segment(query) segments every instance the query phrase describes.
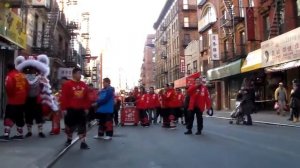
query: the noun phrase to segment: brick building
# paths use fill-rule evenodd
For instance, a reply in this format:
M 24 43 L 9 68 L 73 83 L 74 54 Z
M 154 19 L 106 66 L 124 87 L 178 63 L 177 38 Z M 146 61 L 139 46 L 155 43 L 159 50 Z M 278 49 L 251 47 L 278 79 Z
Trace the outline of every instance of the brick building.
M 196 0 L 167 0 L 157 20 L 154 25 L 154 29 L 156 30 L 155 38 L 156 58 L 156 70 L 155 79 L 157 88 L 162 88 L 164 84 L 168 83 L 173 82 L 178 79 L 185 76 L 185 61 L 184 50 L 192 40 L 197 40 L 199 36 L 197 32 L 197 4 Z
M 269 107 L 273 106 L 272 100 L 274 91 L 280 81 L 285 83 L 287 88 L 291 89 L 291 80 L 294 78 L 299 78 L 299 72 L 294 69 L 298 67 L 299 55 L 297 55 L 297 48 L 298 44 L 297 39 L 299 32 L 297 28 L 299 25 L 300 0 L 221 0 L 199 0 L 198 7 L 200 52 L 202 57 L 207 58 L 207 66 L 203 61 L 204 69 L 207 69 L 207 78 L 212 84 L 210 89 L 212 94 L 212 98 L 216 109 L 229 109 L 234 108 L 236 93 L 242 86 L 246 86 L 250 81 L 255 84 L 256 99 L 259 106 L 264 103 L 264 107 Z M 219 50 L 217 55 L 213 55 L 213 40 L 217 41 Z M 214 11 L 209 14 L 209 10 Z
M 147 37 L 144 48 L 144 52 L 143 63 L 141 69 L 141 80 L 140 84 L 148 88 L 152 86 L 154 87 L 155 85 L 155 54 L 155 49 L 154 45 L 155 35 L 153 34 L 151 34 L 147 36 Z

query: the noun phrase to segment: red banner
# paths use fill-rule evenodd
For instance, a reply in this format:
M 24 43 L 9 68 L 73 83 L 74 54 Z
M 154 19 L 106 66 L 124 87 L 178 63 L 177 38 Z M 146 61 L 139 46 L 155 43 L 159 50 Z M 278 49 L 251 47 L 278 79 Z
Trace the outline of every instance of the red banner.
M 255 39 L 255 30 L 254 15 L 254 11 L 253 7 L 246 7 L 246 19 L 247 29 L 247 33 L 248 41 L 254 41 Z

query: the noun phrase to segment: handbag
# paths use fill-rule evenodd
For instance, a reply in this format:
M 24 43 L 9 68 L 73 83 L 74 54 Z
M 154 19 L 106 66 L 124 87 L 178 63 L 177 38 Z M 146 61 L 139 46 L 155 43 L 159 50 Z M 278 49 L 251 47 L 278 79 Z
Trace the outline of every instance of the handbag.
M 213 108 L 211 108 L 207 110 L 207 115 L 212 116 L 213 116 L 214 113 Z
M 279 108 L 279 106 L 278 102 L 275 102 L 274 107 L 275 110 L 278 110 Z

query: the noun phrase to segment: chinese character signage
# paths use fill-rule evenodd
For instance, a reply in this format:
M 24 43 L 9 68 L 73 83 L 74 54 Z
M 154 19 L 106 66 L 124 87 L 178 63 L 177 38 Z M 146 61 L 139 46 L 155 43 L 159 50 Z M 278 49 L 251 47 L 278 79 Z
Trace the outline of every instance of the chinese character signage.
M 68 79 L 72 79 L 72 72 L 73 68 L 59 68 L 58 71 L 58 79 L 61 79 L 63 77 L 67 77 Z
M 1 7 L 0 12 L 0 36 L 1 36 L 6 39 L 23 49 L 26 49 L 27 45 L 26 35 L 24 26 L 21 19 L 18 15 L 11 11 L 7 9 L 2 9 Z
M 275 65 L 288 62 L 291 61 L 298 60 L 300 57 L 300 28 L 298 28 L 278 36 L 269 40 L 265 41 L 261 43 L 262 54 L 262 67 L 266 67 Z
M 248 41 L 254 41 L 255 39 L 255 30 L 254 15 L 254 11 L 253 7 L 247 7 L 246 10 L 246 17 L 247 31 L 247 35 Z
M 211 55 L 211 60 L 215 61 L 216 60 L 220 60 L 219 47 L 219 43 L 218 34 L 212 34 L 211 37 L 211 45 L 210 43 L 211 53 L 210 51 Z
M 180 57 L 180 71 L 181 73 L 185 73 L 185 58 L 184 57 Z

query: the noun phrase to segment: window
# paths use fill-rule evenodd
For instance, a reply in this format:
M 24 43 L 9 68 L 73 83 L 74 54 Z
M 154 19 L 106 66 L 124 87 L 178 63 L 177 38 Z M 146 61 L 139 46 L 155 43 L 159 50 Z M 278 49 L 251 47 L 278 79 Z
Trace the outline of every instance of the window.
M 41 45 L 43 48 L 44 44 L 45 30 L 46 25 L 44 22 L 42 25 L 42 34 Z
M 249 0 L 249 7 L 254 7 L 254 0 Z
M 246 36 L 244 31 L 243 31 L 241 32 L 240 33 L 240 37 L 241 51 L 240 50 L 241 54 L 241 55 L 245 55 L 246 51 Z
M 33 46 L 37 47 L 35 46 L 37 46 L 38 34 L 38 27 L 39 23 L 38 25 L 39 16 L 36 14 L 35 16 L 34 23 L 33 38 Z
M 187 10 L 189 8 L 189 4 L 188 0 L 183 0 L 183 9 Z
M 270 21 L 269 16 L 266 16 L 262 19 L 264 19 L 263 22 L 264 26 L 263 24 L 264 28 L 264 40 L 267 40 L 269 36 L 270 30 Z
M 225 53 L 229 51 L 229 44 L 228 40 L 225 40 L 224 43 L 224 49 Z
M 190 65 L 191 64 L 187 64 L 187 75 L 190 75 L 191 74 Z
M 245 17 L 245 15 L 243 7 L 243 0 L 239 0 L 239 11 L 240 17 Z
M 197 71 L 197 60 L 193 61 L 193 73 L 196 73 Z
M 189 27 L 189 17 L 184 17 L 184 27 Z
M 190 34 L 184 34 L 184 43 L 189 43 L 191 41 L 190 38 Z
M 203 16 L 202 19 L 205 19 L 210 22 L 210 23 L 215 22 L 217 21 L 217 17 L 215 9 L 213 9 L 213 8 L 209 6 L 209 7 L 206 8 Z

